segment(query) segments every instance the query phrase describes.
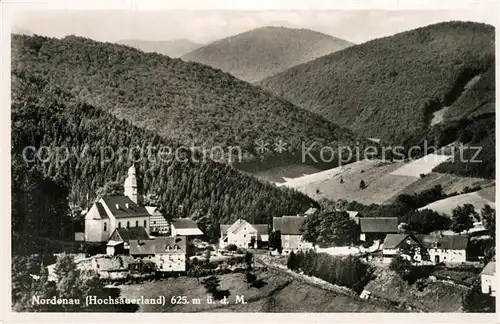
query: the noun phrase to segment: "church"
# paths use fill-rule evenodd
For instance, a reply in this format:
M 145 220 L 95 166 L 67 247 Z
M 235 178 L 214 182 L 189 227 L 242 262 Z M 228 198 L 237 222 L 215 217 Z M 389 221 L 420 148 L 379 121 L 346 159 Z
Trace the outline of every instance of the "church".
M 124 183 L 124 196 L 116 196 L 104 197 L 100 199 L 92 205 L 85 217 L 85 241 L 90 242 L 107 242 L 113 233 L 117 228 L 122 228 L 143 227 L 148 234 L 150 233 L 150 214 L 147 209 L 143 205 L 143 200 L 138 190 L 135 166 L 131 166 L 128 170 L 128 175 Z

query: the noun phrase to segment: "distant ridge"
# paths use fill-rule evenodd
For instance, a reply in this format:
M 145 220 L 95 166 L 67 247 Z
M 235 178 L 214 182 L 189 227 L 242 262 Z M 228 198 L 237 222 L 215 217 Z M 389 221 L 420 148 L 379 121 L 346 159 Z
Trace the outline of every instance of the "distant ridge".
M 448 116 L 463 118 L 494 111 L 495 95 L 494 71 L 495 57 L 495 28 L 489 25 L 471 22 L 444 22 L 374 40 L 321 57 L 265 79 L 258 84 L 263 88 L 302 107 L 319 114 L 329 120 L 347 127 L 364 137 L 400 142 L 429 127 L 433 113 L 445 107 L 449 107 L 444 115 L 445 122 Z M 479 79 L 468 91 L 464 91 L 465 86 L 474 78 Z
M 295 29 L 283 27 L 268 26 L 255 29 L 232 36 L 224 38 L 201 47 L 183 56 L 183 60 L 202 63 L 229 73 L 243 80 L 250 82 L 255 82 L 269 76 L 273 75 L 293 66 L 312 60 L 316 58 L 348 47 L 354 44 L 344 40 L 308 29 Z
M 117 42 L 118 44 L 130 46 L 138 49 L 145 52 L 154 52 L 172 57 L 179 57 L 202 46 L 202 44 L 196 43 L 186 39 L 179 39 L 167 41 L 151 41 L 132 39 L 125 39 Z

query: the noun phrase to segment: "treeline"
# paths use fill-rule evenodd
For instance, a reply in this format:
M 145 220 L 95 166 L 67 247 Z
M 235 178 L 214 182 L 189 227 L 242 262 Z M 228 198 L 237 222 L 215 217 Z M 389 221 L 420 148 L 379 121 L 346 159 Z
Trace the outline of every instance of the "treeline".
M 59 237 L 66 225 L 68 212 L 68 203 L 86 207 L 95 199 L 96 190 L 111 181 L 123 181 L 131 164 L 134 160 L 143 182 L 143 193 L 149 196 L 156 196 L 161 209 L 167 217 L 191 217 L 206 225 L 208 232 L 213 231 L 222 223 L 230 223 L 239 218 L 246 219 L 253 223 L 270 223 L 273 216 L 298 213 L 318 204 L 306 196 L 291 189 L 279 188 L 246 175 L 228 166 L 201 159 L 197 162 L 190 158 L 190 151 L 184 151 L 186 162 L 173 159 L 169 161 L 153 160 L 133 153 L 131 160 L 115 158 L 108 162 L 100 149 L 108 147 L 115 153 L 124 148 L 138 147 L 144 149 L 150 146 L 162 146 L 177 147 L 175 143 L 164 139 L 152 132 L 144 130 L 94 107 L 80 102 L 72 96 L 51 83 L 29 74 L 14 71 L 12 78 L 12 221 L 14 231 Z M 31 146 L 39 153 L 42 147 L 48 148 L 48 152 L 55 153 L 58 148 L 69 148 L 71 153 L 64 162 L 55 154 L 42 154 L 42 162 L 30 149 L 26 157 L 31 163 L 23 158 L 23 149 Z
M 60 39 L 37 36 L 14 35 L 12 39 L 12 65 L 14 71 L 44 77 L 71 93 L 81 102 L 97 107 L 133 124 L 153 131 L 162 137 L 171 139 L 183 145 L 204 148 L 220 162 L 239 159 L 239 150 L 230 150 L 230 147 L 240 147 L 242 161 L 258 161 L 282 155 L 275 152 L 274 144 L 280 139 L 286 143 L 286 157 L 300 163 L 302 143 L 309 147 L 313 142 L 317 142 L 316 154 L 323 145 L 355 145 L 356 139 L 351 131 L 326 120 L 223 72 L 198 63 L 188 62 L 153 53 L 144 53 L 133 48 L 115 44 L 98 42 L 80 37 L 70 36 Z M 260 150 L 258 144 L 269 143 Z
M 290 270 L 302 271 L 307 275 L 317 277 L 333 284 L 346 287 L 360 293 L 366 285 L 372 278 L 374 270 L 371 266 L 360 261 L 358 257 L 353 256 L 341 257 L 337 257 L 322 253 L 318 253 L 311 250 L 307 251 L 300 251 L 296 254 L 292 251 L 288 257 L 287 266 Z

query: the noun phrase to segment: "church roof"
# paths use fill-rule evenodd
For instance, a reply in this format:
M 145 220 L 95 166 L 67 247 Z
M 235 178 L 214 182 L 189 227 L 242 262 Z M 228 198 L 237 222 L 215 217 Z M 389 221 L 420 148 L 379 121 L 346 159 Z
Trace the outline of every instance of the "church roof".
M 137 217 L 148 216 L 150 215 L 146 208 L 138 205 L 134 202 L 127 196 L 114 196 L 110 197 L 105 197 L 100 200 L 108 207 L 112 214 L 116 218 L 120 218 Z

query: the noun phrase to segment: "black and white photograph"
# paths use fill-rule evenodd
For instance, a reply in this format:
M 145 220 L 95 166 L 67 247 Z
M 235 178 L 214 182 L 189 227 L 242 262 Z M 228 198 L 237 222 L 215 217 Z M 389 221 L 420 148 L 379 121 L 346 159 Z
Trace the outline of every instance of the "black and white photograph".
M 496 140 L 495 36 L 498 23 L 497 4 L 492 2 L 476 9 L 301 9 L 221 10 L 57 9 L 16 11 L 9 22 L 7 34 L 10 68 L 8 119 L 4 133 L 8 138 L 10 164 L 5 205 L 10 203 L 8 251 L 3 266 L 10 269 L 10 308 L 13 313 L 473 313 L 496 314 Z

